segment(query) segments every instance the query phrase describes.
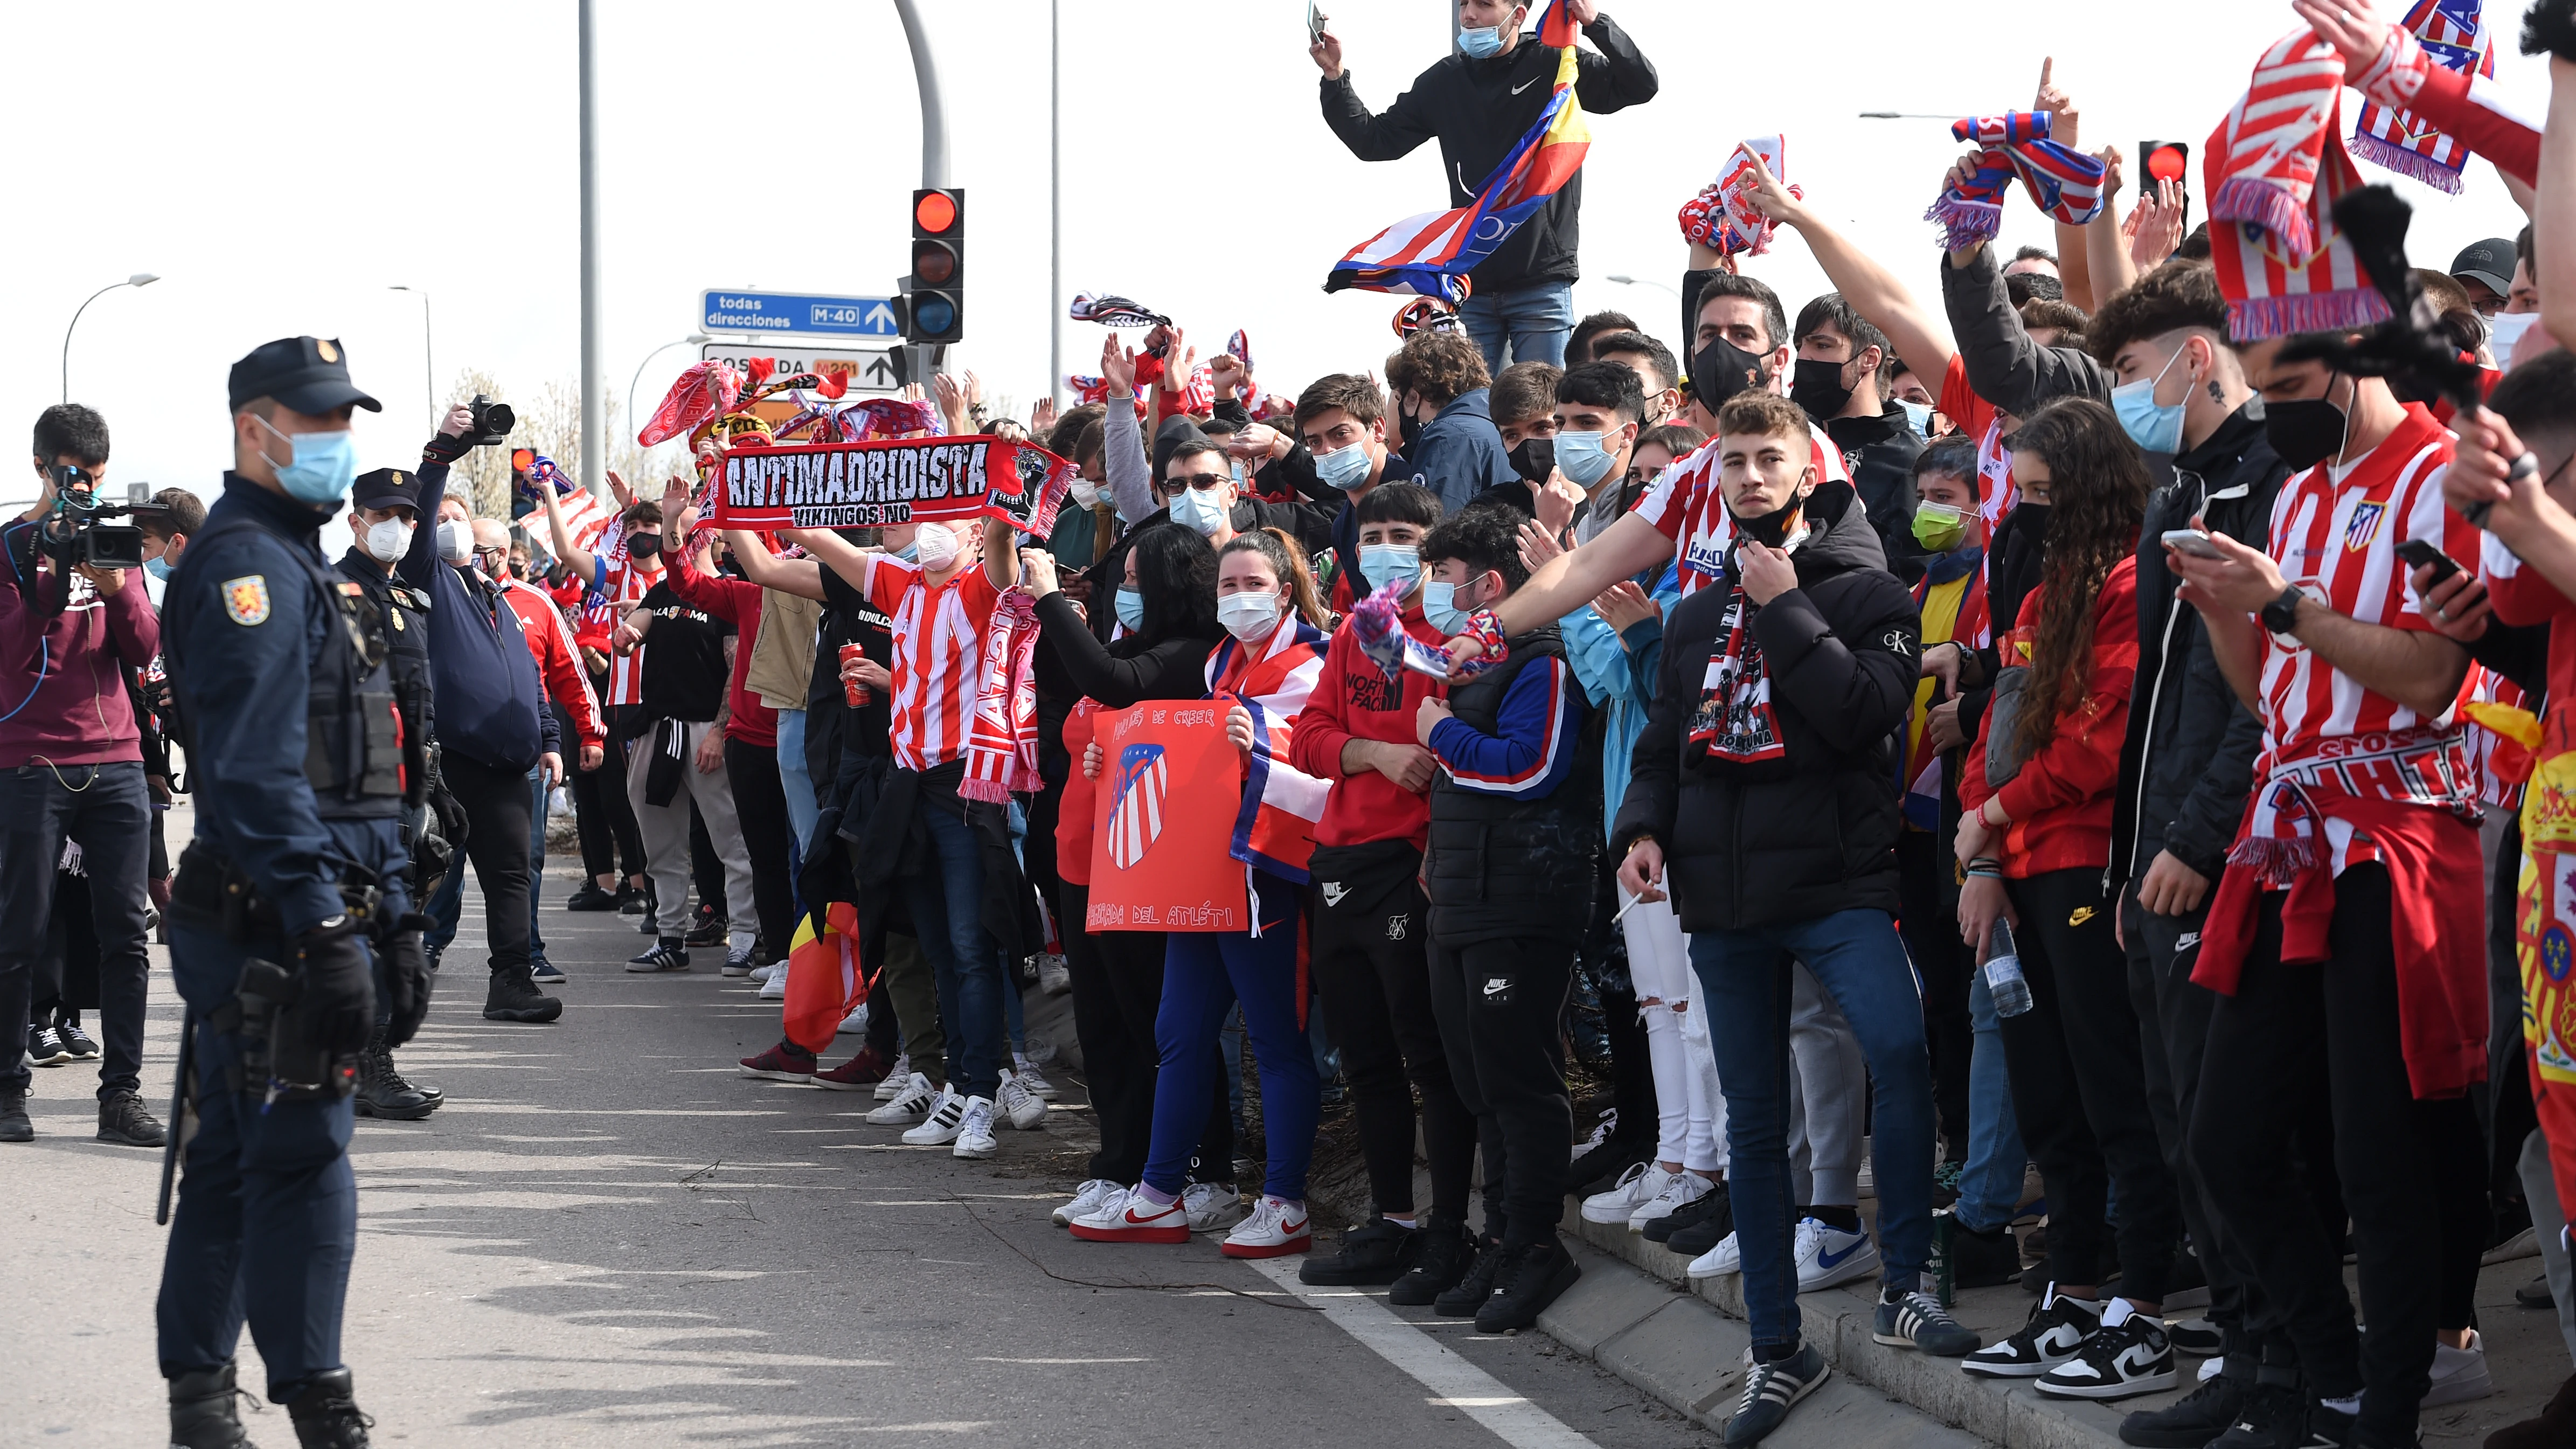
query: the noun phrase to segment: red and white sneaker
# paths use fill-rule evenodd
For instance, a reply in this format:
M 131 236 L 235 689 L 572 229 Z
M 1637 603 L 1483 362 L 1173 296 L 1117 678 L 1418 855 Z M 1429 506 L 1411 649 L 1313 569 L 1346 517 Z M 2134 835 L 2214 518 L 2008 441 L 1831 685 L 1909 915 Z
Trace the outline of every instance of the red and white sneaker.
M 1309 1252 L 1312 1242 L 1306 1205 L 1264 1195 L 1248 1216 L 1229 1233 L 1220 1247 L 1223 1255 L 1239 1258 L 1268 1258 Z
M 803 1052 L 791 1043 L 781 1042 L 752 1057 L 740 1059 L 739 1066 L 742 1074 L 747 1077 L 800 1083 L 811 1082 L 814 1078 L 818 1063 L 812 1054 Z
M 1073 1219 L 1067 1226 L 1074 1237 L 1091 1241 L 1185 1244 L 1191 1236 L 1186 1209 L 1179 1198 L 1159 1206 L 1138 1192 L 1130 1191 L 1112 1195 L 1095 1211 Z

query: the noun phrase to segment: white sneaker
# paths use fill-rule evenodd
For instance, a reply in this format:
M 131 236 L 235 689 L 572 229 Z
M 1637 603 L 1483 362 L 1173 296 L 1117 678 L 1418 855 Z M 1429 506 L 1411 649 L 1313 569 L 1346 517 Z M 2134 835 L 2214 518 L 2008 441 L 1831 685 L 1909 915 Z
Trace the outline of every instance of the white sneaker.
M 1099 1208 L 1068 1223 L 1072 1236 L 1089 1241 L 1181 1244 L 1189 1241 L 1191 1232 L 1182 1200 L 1176 1198 L 1170 1204 L 1158 1205 L 1135 1190 L 1121 1189 L 1106 1197 Z
M 925 1075 L 916 1072 L 905 1075 L 890 1074 L 885 1084 L 880 1084 L 881 1092 L 885 1085 L 892 1084 L 897 1088 L 886 1104 L 871 1111 L 865 1120 L 874 1125 L 903 1125 L 917 1123 L 941 1102 L 942 1090 L 932 1086 Z
M 868 1018 L 868 1005 L 863 1001 L 853 1008 L 836 1028 L 836 1035 L 863 1033 L 866 1029 Z
M 1794 1243 L 1800 1293 L 1815 1291 L 1880 1273 L 1881 1256 L 1866 1233 L 1847 1233 L 1811 1217 L 1800 1221 Z
M 1042 1101 L 1051 1102 L 1060 1099 L 1061 1092 L 1041 1074 L 1035 1064 L 1027 1056 L 1015 1054 L 1014 1075 L 1030 1094 Z
M 789 972 L 787 963 L 781 962 L 775 966 L 758 991 L 756 1000 L 783 1000 Z
M 1057 1226 L 1067 1226 L 1076 1218 L 1095 1212 L 1113 1195 L 1123 1196 L 1126 1190 L 1121 1184 L 1106 1179 L 1092 1179 L 1080 1184 L 1072 1200 L 1054 1210 L 1051 1216 Z
M 1671 1179 L 1664 1189 L 1635 1210 L 1626 1221 L 1630 1230 L 1642 1232 L 1648 1223 L 1668 1215 L 1681 1207 L 1706 1195 L 1715 1185 L 1709 1180 L 1695 1173 L 1687 1171 L 1669 1175 Z
M 1195 1233 L 1213 1231 L 1230 1221 L 1241 1208 L 1239 1193 L 1222 1186 L 1204 1183 L 1192 1183 L 1184 1190 L 1180 1200 L 1185 1209 L 1191 1230 Z
M 2456 1349 L 2437 1342 L 2432 1364 L 2430 1386 L 2420 1405 L 2426 1409 L 2490 1396 L 2494 1391 L 2482 1340 L 2475 1330 L 2469 1330 L 2467 1347 Z
M 1688 1266 L 1686 1275 L 1695 1280 L 1703 1280 L 1741 1273 L 1740 1247 L 1737 1234 L 1730 1233 L 1714 1247 L 1693 1260 Z
M 1038 972 L 1040 989 L 1046 996 L 1061 996 L 1071 991 L 1069 971 L 1063 955 L 1050 953 L 1038 957 Z
M 1253 1208 L 1250 1214 L 1229 1233 L 1219 1249 L 1223 1255 L 1238 1258 L 1268 1258 L 1308 1252 L 1313 1244 L 1305 1205 L 1266 1195 Z
M 993 1157 L 998 1147 L 994 1135 L 995 1110 L 993 1102 L 981 1097 L 972 1097 L 965 1100 L 963 1113 L 954 1137 L 953 1158 L 978 1159 Z
M 747 978 L 756 983 L 763 983 L 776 968 L 772 965 L 757 965 L 750 968 Z
M 1675 1180 L 1675 1175 L 1666 1172 L 1656 1163 L 1649 1161 L 1632 1165 L 1624 1171 L 1611 1188 L 1586 1198 L 1580 1208 L 1583 1221 L 1604 1224 L 1626 1223 L 1638 1209 L 1664 1191 Z
M 1000 1077 L 995 1100 L 999 1115 L 1013 1128 L 1019 1130 L 1034 1130 L 1044 1123 L 1048 1110 L 1046 1104 L 1031 1095 L 1014 1075 L 1006 1074 Z
M 1586 1141 L 1574 1149 L 1574 1156 L 1579 1157 L 1585 1152 L 1597 1147 L 1616 1130 L 1618 1115 L 1616 1106 L 1602 1112 Z
M 875 1087 L 875 1098 L 881 1101 L 890 1101 L 902 1096 L 909 1086 L 912 1074 L 908 1054 L 899 1054 L 889 1070 L 887 1077 Z
M 956 1140 L 970 1099 L 959 1094 L 952 1085 L 943 1089 L 920 1123 L 903 1133 L 901 1140 L 907 1145 L 945 1145 Z

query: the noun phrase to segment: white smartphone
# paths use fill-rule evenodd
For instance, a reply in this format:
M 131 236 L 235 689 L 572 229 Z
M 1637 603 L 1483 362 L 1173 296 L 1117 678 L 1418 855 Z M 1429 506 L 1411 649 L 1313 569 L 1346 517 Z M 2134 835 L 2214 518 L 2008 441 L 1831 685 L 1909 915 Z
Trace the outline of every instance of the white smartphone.
M 1310 39 L 1310 44 L 1320 43 L 1323 38 L 1327 19 L 1317 8 L 1313 0 L 1309 0 L 1306 9 L 1306 26 Z
M 2226 557 L 2203 531 L 2185 528 L 2166 531 L 2160 535 L 2162 544 L 2207 560 Z

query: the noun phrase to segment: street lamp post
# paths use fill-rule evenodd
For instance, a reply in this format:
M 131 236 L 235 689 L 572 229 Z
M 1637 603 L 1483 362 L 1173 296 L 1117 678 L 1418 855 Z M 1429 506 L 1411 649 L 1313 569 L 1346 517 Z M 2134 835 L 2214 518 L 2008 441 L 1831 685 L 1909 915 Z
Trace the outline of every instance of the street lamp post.
M 434 340 L 431 317 L 431 304 L 429 295 L 425 290 L 396 283 L 388 288 L 417 295 L 423 303 L 424 329 L 424 370 L 425 396 L 431 407 L 433 430 L 445 415 L 435 387 Z
M 693 332 L 687 336 L 661 345 L 650 352 L 639 363 L 634 375 L 631 379 L 628 397 L 628 410 L 625 416 L 631 425 L 633 416 L 633 402 L 635 386 L 639 383 L 642 370 L 661 352 L 672 346 L 687 344 L 702 344 L 710 340 L 709 335 L 702 332 Z
M 109 291 L 128 286 L 139 288 L 160 280 L 157 274 L 138 272 L 121 282 L 102 288 L 86 299 L 76 311 L 66 330 L 62 356 L 62 401 L 68 404 L 68 354 L 74 329 L 88 305 Z
M 1662 282 L 1621 274 L 1612 274 L 1604 278 L 1611 283 L 1630 286 L 1641 285 L 1657 287 L 1672 293 L 1678 298 L 1681 294 L 1677 288 Z

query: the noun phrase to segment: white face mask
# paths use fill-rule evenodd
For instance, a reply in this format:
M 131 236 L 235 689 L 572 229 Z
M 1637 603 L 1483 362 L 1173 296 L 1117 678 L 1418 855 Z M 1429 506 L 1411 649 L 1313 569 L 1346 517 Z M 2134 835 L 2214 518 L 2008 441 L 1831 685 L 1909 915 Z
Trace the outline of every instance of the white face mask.
M 471 524 L 467 520 L 447 519 L 439 523 L 437 533 L 437 548 L 440 558 L 451 565 L 463 565 L 471 558 L 473 544 Z
M 927 572 L 940 572 L 950 567 L 958 557 L 959 543 L 955 533 L 944 524 L 924 523 L 917 530 L 914 541 L 919 564 Z
M 1087 480 L 1076 478 L 1070 485 L 1070 494 L 1078 506 L 1087 509 L 1094 507 L 1098 499 L 1098 486 Z
M 1278 594 L 1246 591 L 1222 596 L 1217 600 L 1218 621 L 1236 638 L 1248 644 L 1268 638 L 1278 627 L 1282 617 L 1281 600 Z
M 415 525 L 396 516 L 370 525 L 363 535 L 363 546 L 368 554 L 383 563 L 390 564 L 397 562 L 408 553 L 414 534 Z

